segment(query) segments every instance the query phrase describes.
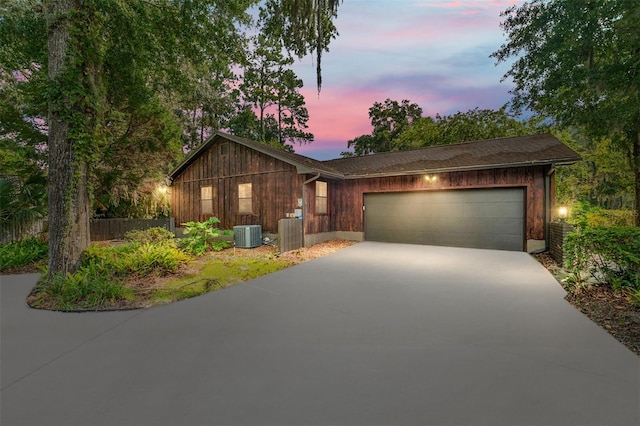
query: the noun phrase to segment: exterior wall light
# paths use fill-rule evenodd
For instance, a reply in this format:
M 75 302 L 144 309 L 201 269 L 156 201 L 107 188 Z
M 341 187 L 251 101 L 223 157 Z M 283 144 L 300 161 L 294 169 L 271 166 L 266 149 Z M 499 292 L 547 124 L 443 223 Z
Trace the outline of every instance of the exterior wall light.
M 437 181 L 437 175 L 425 175 L 424 178 L 425 181 L 428 182 L 433 182 Z

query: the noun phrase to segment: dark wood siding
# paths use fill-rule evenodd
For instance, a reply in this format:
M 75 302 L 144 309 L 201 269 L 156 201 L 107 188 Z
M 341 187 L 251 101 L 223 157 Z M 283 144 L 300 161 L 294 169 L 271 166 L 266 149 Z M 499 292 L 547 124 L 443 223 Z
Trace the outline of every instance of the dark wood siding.
M 313 183 L 306 185 L 305 204 L 311 206 L 305 217 L 305 234 L 311 234 L 332 231 L 347 231 L 364 232 L 363 209 L 365 193 L 454 189 L 472 188 L 513 187 L 525 187 L 526 206 L 525 217 L 526 222 L 525 238 L 541 240 L 545 239 L 545 177 L 548 167 L 521 167 L 519 168 L 507 168 L 473 171 L 442 173 L 435 175 L 436 180 L 427 180 L 424 175 L 415 175 L 329 181 L 328 192 L 329 214 L 325 216 L 317 216 L 313 214 L 314 194 L 315 187 Z
M 302 198 L 302 187 L 303 177 L 298 174 L 294 166 L 231 141 L 221 140 L 213 145 L 175 178 L 171 188 L 171 199 L 172 213 L 177 227 L 188 221 L 203 221 L 214 215 L 221 220 L 221 229 L 231 229 L 236 225 L 261 225 L 264 232 L 277 233 L 278 227 L 278 220 L 293 212 L 297 205 L 298 198 Z M 238 184 L 252 183 L 252 214 L 238 214 Z M 213 214 L 202 215 L 200 211 L 200 190 L 201 186 L 213 186 Z M 226 155 L 221 155 L 220 145 L 227 144 Z

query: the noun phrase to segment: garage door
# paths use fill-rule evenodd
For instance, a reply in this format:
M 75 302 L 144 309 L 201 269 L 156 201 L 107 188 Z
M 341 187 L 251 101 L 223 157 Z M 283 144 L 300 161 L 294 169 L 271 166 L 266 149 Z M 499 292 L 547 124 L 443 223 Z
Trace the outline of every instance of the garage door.
M 365 194 L 365 239 L 372 241 L 393 242 L 522 251 L 524 247 L 524 188 L 519 188 L 485 189 Z

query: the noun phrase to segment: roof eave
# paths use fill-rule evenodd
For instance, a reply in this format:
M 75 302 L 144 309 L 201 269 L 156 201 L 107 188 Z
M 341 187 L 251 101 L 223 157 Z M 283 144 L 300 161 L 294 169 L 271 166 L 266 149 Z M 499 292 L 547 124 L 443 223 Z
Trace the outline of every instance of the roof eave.
M 477 166 L 462 166 L 442 168 L 423 169 L 417 170 L 390 172 L 353 175 L 346 175 L 344 179 L 356 179 L 382 177 L 401 176 L 407 176 L 412 175 L 441 173 L 465 171 L 475 171 L 493 169 L 520 167 L 530 167 L 552 165 L 571 165 L 582 159 L 580 158 L 571 157 L 571 158 L 537 161 L 533 161 L 514 163 L 502 163 Z

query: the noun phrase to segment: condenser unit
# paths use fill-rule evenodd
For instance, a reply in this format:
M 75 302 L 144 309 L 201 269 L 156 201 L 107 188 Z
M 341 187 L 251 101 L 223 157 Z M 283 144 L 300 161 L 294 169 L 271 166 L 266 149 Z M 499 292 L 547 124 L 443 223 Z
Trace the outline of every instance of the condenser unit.
M 234 237 L 234 241 L 235 247 L 242 248 L 253 248 L 262 245 L 262 233 L 260 225 L 243 225 L 239 226 L 233 226 Z

